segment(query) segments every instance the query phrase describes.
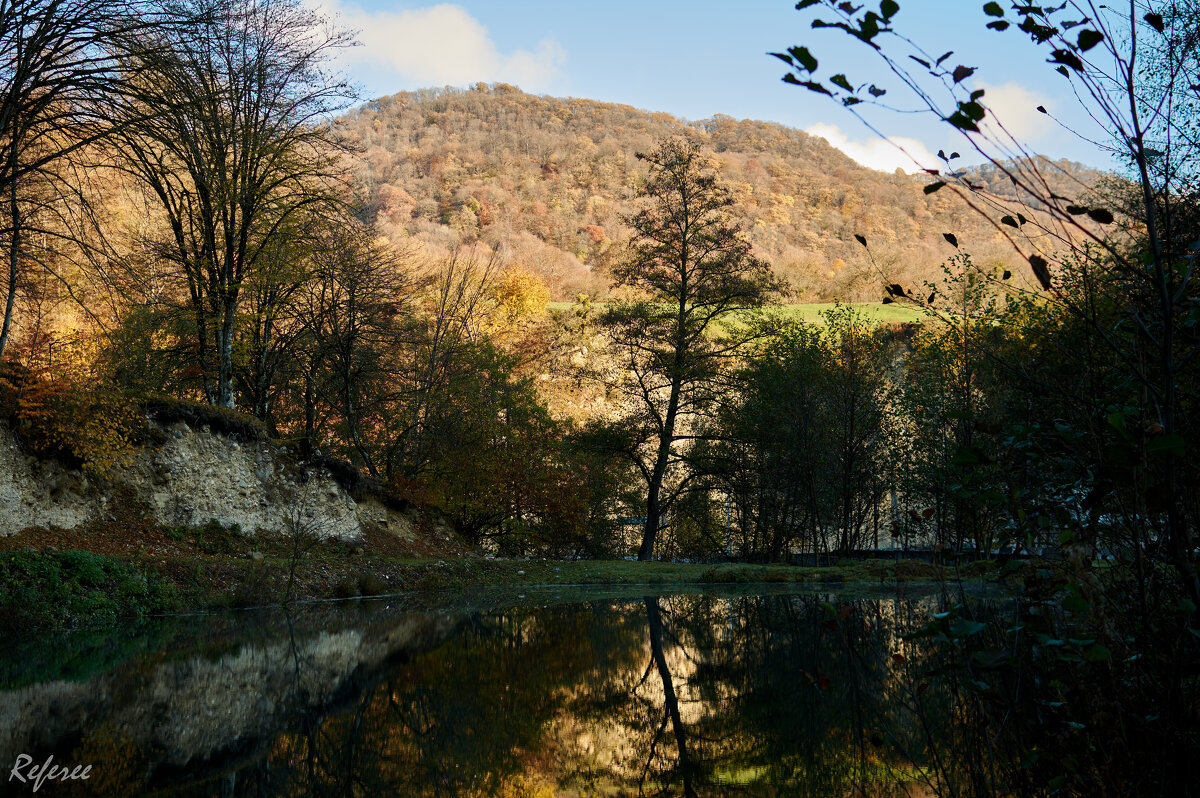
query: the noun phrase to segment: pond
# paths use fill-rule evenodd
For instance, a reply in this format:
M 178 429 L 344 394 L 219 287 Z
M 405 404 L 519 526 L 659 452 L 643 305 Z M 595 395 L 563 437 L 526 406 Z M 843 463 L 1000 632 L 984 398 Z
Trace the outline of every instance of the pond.
M 900 637 L 946 604 L 934 592 L 869 595 L 823 592 L 798 593 L 743 586 L 739 589 L 694 588 L 670 595 L 611 589 L 563 595 L 560 591 L 412 596 L 264 611 L 168 618 L 115 635 L 82 633 L 8 646 L 0 671 L 0 763 L 14 763 L 24 753 L 36 766 L 52 756 L 55 767 L 91 766 L 87 780 L 44 780 L 36 794 L 231 796 L 318 795 L 484 796 L 757 795 L 932 795 L 939 751 L 969 750 L 954 740 L 948 701 L 920 679 L 916 644 Z M 33 779 L 23 785 L 4 772 L 9 794 L 33 794 Z

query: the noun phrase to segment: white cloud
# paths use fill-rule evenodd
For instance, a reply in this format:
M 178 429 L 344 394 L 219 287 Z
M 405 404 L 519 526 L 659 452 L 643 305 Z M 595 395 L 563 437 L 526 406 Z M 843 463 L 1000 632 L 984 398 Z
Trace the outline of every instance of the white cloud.
M 1036 110 L 1039 105 L 1053 112 L 1053 103 L 1045 96 L 1014 83 L 998 85 L 976 82 L 974 87 L 986 91 L 981 101 L 988 111 L 980 130 L 989 137 L 1002 142 L 1009 141 L 1003 130 L 1021 143 L 1037 143 L 1055 130 L 1052 119 Z
M 409 87 L 452 85 L 464 86 L 479 82 L 508 82 L 534 92 L 546 90 L 558 76 L 566 58 L 565 50 L 554 39 L 545 39 L 533 50 L 500 51 L 485 27 L 460 6 L 445 3 L 418 9 L 398 11 L 368 11 L 356 5 L 335 0 L 317 0 L 339 25 L 355 31 L 360 46 L 350 49 L 344 57 L 348 63 L 391 70 Z
M 886 172 L 893 172 L 898 168 L 908 173 L 917 172 L 924 168 L 937 168 L 938 160 L 921 141 L 906 137 L 880 138 L 864 141 L 852 141 L 839 127 L 819 122 L 805 129 L 806 133 L 823 138 L 832 145 L 863 166 Z

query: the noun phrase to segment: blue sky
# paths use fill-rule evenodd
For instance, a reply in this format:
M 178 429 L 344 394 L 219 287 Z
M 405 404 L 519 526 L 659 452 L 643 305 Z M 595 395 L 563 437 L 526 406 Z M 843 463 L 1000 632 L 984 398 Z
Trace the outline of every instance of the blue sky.
M 617 0 L 601 3 L 542 0 L 466 0 L 441 4 L 392 0 L 319 0 L 342 26 L 355 30 L 361 44 L 343 56 L 345 70 L 369 98 L 422 87 L 503 81 L 531 92 L 617 102 L 697 120 L 718 114 L 774 121 L 822 135 L 858 160 L 879 169 L 916 168 L 912 159 L 882 143 L 847 111 L 827 99 L 780 81 L 785 65 L 765 54 L 796 44 L 807 44 L 823 64 L 846 72 L 854 83 L 870 79 L 893 90 L 888 98 L 903 96 L 866 49 L 835 32 L 810 30 L 809 17 L 785 0 L 712 1 Z M 973 87 L 985 88 L 991 109 L 1012 132 L 1039 152 L 1103 167 L 1109 163 L 1103 154 L 1033 110 L 1039 104 L 1088 133 L 1066 80 L 1053 72 L 1042 53 L 1014 30 L 1004 34 L 986 30 L 982 2 L 954 0 L 907 0 L 894 25 L 932 54 L 955 49 L 954 61 L 977 68 Z M 967 151 L 961 138 L 933 119 L 910 114 L 873 116 L 872 122 L 923 161 L 939 149 Z

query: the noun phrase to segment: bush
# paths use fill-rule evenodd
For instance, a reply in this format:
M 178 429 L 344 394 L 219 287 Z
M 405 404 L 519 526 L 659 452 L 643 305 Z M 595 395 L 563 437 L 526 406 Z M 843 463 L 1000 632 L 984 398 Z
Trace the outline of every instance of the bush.
M 358 586 L 360 594 L 364 596 L 372 596 L 381 595 L 388 592 L 388 585 L 375 574 L 368 573 L 361 576 L 358 581 Z
M 119 620 L 140 618 L 173 609 L 176 599 L 173 588 L 153 574 L 146 573 L 123 561 L 83 551 L 51 552 L 18 551 L 0 554 L 0 583 L 6 587 L 0 595 L 0 630 L 50 630 L 111 624 Z
M 145 426 L 139 420 L 135 405 L 129 397 L 117 391 L 99 389 L 62 379 L 38 379 L 20 364 L 8 361 L 0 363 L 0 409 L 11 419 L 23 445 L 39 456 L 50 457 L 94 475 L 106 476 L 127 463 L 136 449 L 136 442 Z

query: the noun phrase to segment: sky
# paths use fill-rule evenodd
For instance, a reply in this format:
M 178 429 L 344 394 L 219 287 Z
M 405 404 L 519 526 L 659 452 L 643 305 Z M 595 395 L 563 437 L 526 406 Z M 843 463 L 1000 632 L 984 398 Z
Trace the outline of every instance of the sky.
M 862 164 L 886 171 L 938 165 L 932 153 L 962 151 L 962 165 L 982 161 L 956 132 L 930 115 L 871 112 L 870 123 L 905 150 L 884 141 L 835 101 L 781 81 L 786 66 L 766 53 L 802 43 L 827 67 L 846 72 L 853 84 L 873 80 L 909 111 L 915 107 L 869 50 L 838 31 L 810 30 L 811 12 L 796 12 L 794 0 L 610 0 L 600 3 L 554 0 L 464 0 L 451 3 L 408 2 L 400 0 L 314 0 L 340 26 L 354 31 L 359 44 L 340 55 L 342 68 L 367 99 L 418 88 L 507 82 L 533 93 L 621 103 L 652 111 L 664 111 L 693 121 L 720 115 L 777 122 L 821 136 Z M 976 69 L 968 84 L 986 90 L 985 102 L 998 120 L 1034 151 L 1107 169 L 1112 165 L 1102 151 L 1060 125 L 1055 119 L 1093 139 L 1098 135 L 1078 108 L 1068 81 L 1045 63 L 1046 54 L 1013 29 L 1003 34 L 987 30 L 980 0 L 907 0 L 893 20 L 897 28 L 931 54 L 954 50 L 951 60 Z M 1049 116 L 1034 111 L 1039 104 L 1051 111 Z

